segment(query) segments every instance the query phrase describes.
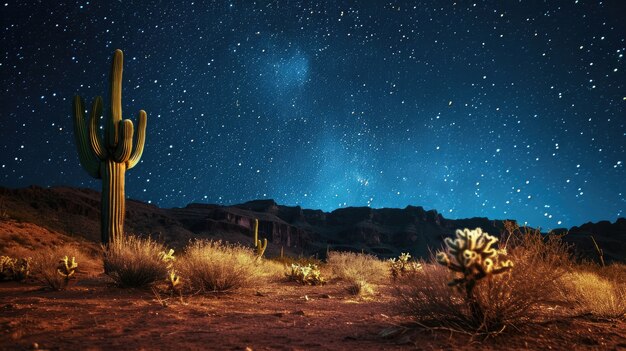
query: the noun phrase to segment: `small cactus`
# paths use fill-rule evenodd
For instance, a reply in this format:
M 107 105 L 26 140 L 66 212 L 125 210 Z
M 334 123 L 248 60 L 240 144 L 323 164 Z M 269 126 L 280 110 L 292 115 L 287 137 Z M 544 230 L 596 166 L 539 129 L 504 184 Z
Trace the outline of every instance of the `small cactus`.
M 325 279 L 321 276 L 321 272 L 316 264 L 309 264 L 305 266 L 298 264 L 292 264 L 290 272 L 286 273 L 286 275 L 289 279 L 297 282 L 304 285 L 321 285 L 325 284 Z
M 68 285 L 69 281 L 75 274 L 76 268 L 78 267 L 78 263 L 75 261 L 75 257 L 71 257 L 71 261 L 68 256 L 64 256 L 64 258 L 60 260 L 57 268 L 57 272 L 60 276 L 64 278 L 64 286 Z
M 18 259 L 7 256 L 0 256 L 0 280 L 9 280 L 20 281 L 24 280 L 29 277 L 30 273 L 30 258 L 22 258 Z
M 262 240 L 264 241 L 259 240 L 258 237 L 258 229 L 259 223 L 258 219 L 255 219 L 254 230 L 254 245 L 256 249 L 257 255 L 258 257 L 262 257 L 267 247 L 268 242 L 266 237 Z
M 181 283 L 180 278 L 173 269 L 168 274 L 166 281 L 168 285 L 168 289 L 172 292 L 174 292 L 179 291 Z
M 171 249 L 167 252 L 164 251 L 159 254 L 159 256 L 163 262 L 165 262 L 169 269 L 173 264 L 173 263 L 175 260 L 174 254 L 174 250 L 172 249 Z
M 408 253 L 401 253 L 398 259 L 394 258 L 389 259 L 389 263 L 391 271 L 392 277 L 395 279 L 399 277 L 410 273 L 414 273 L 419 271 L 423 268 L 421 264 L 417 262 L 410 260 L 412 256 Z
M 500 262 L 500 257 L 506 255 L 506 250 L 493 248 L 491 247 L 498 242 L 498 238 L 492 236 L 485 232 L 480 228 L 473 230 L 465 229 L 456 231 L 456 239 L 447 238 L 444 240 L 446 247 L 446 252 L 440 252 L 435 256 L 438 263 L 447 267 L 451 270 L 458 273 L 458 276 L 448 283 L 451 286 L 455 286 L 465 290 L 466 296 L 473 318 L 479 321 L 483 319 L 483 312 L 481 307 L 476 300 L 474 296 L 473 291 L 477 281 L 490 275 L 502 273 L 510 269 L 514 264 L 509 260 Z

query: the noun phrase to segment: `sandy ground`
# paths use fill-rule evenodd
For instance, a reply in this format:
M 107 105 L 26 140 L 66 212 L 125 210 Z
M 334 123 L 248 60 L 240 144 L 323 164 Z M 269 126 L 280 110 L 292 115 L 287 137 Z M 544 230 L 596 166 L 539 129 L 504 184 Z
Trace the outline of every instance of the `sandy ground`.
M 508 331 L 497 337 L 484 340 L 448 331 L 428 331 L 413 329 L 392 338 L 384 338 L 378 335 L 388 328 L 406 324 L 411 319 L 398 313 L 400 301 L 394 296 L 392 286 L 379 286 L 377 295 L 367 300 L 350 296 L 339 281 L 323 286 L 301 286 L 291 282 L 277 282 L 254 289 L 245 289 L 231 293 L 186 295 L 182 299 L 159 293 L 162 303 L 153 291 L 115 288 L 102 276 L 83 277 L 66 291 L 45 291 L 36 282 L 24 283 L 0 282 L 0 350 L 30 350 L 34 349 L 63 350 L 353 350 L 383 350 L 498 349 L 626 350 L 626 325 L 625 321 L 593 320 L 588 317 L 571 318 Z

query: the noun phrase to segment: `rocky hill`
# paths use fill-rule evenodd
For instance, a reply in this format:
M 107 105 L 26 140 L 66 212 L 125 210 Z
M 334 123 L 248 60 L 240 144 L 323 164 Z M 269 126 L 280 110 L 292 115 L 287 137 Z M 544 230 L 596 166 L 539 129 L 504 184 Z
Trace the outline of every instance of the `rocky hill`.
M 267 255 L 276 255 L 283 249 L 286 254 L 325 256 L 327 250 L 339 250 L 371 253 L 383 257 L 397 256 L 401 252 L 409 252 L 417 257 L 428 257 L 429 250 L 441 247 L 444 237 L 451 236 L 456 229 L 480 227 L 491 234 L 501 234 L 504 220 L 492 220 L 485 218 L 447 219 L 435 211 L 413 206 L 401 209 L 393 208 L 374 209 L 367 207 L 349 207 L 327 212 L 278 205 L 274 200 L 257 200 L 234 206 L 226 206 L 203 204 L 190 204 L 183 208 L 164 209 L 138 201 L 127 200 L 126 232 L 147 235 L 163 240 L 174 246 L 182 246 L 194 238 L 211 238 L 251 245 L 251 229 L 254 218 L 258 218 L 260 235 L 268 238 L 269 244 Z M 95 242 L 99 240 L 100 194 L 94 190 L 60 187 L 47 189 L 32 186 L 24 189 L 0 188 L 0 220 L 30 223 L 67 236 Z M 594 237 L 604 252 L 606 260 L 626 260 L 626 220 L 622 218 L 614 223 L 607 222 L 591 223 L 571 228 L 565 238 L 575 245 L 578 253 L 594 259 L 597 255 L 590 236 Z M 6 224 L 0 230 L 8 231 Z

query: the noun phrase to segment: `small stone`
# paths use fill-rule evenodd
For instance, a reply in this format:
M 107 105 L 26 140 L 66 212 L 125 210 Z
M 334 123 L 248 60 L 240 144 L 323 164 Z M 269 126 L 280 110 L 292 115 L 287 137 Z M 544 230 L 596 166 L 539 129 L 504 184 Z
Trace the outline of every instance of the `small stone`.
M 39 344 L 35 342 L 35 343 L 32 344 L 32 349 L 36 350 L 39 349 Z

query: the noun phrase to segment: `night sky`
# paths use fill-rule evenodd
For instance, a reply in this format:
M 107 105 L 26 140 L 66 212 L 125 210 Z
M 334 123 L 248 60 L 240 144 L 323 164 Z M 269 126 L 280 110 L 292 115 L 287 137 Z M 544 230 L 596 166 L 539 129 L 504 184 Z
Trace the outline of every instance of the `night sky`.
M 78 93 L 90 103 L 96 95 L 104 95 L 107 115 L 110 61 L 115 48 L 124 50 L 123 117 L 136 121 L 139 108 L 148 111 L 146 146 L 141 163 L 126 173 L 127 197 L 151 202 L 162 207 L 181 207 L 191 202 L 230 204 L 269 197 L 282 204 L 329 210 L 347 206 L 404 207 L 410 204 L 437 210 L 447 218 L 481 217 L 514 219 L 547 229 L 624 216 L 626 205 L 626 64 L 626 1 L 418 1 L 395 2 L 373 1 L 214 1 L 87 1 L 66 3 L 19 1 L 1 1 L 0 185 L 10 187 L 67 185 L 100 189 L 100 181 L 92 179 L 79 165 L 72 128 L 72 97 Z

